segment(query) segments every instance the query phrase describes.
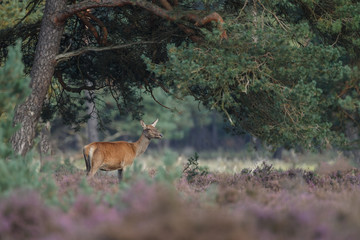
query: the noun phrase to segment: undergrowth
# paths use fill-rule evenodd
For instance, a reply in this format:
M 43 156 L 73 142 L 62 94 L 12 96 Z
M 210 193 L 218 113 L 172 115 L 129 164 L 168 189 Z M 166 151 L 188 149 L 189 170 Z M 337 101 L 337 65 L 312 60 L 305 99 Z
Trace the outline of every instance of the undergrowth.
M 73 168 L 71 162 L 67 161 L 50 166 L 56 181 L 58 202 L 50 206 L 45 204 L 46 200 L 37 189 L 13 191 L 5 197 L 0 198 L 0 229 L 3 239 L 83 239 L 169 239 L 208 239 L 355 239 L 360 233 L 358 226 L 360 209 L 360 172 L 357 168 L 343 167 L 329 171 L 308 171 L 300 169 L 292 169 L 285 171 L 277 171 L 269 164 L 265 162 L 253 169 L 242 170 L 234 174 L 205 171 L 199 163 L 199 157 L 196 153 L 181 169 L 175 166 L 176 156 L 168 151 L 160 161 L 165 162 L 164 166 L 154 170 L 144 171 L 140 163 L 136 163 L 124 172 L 124 179 L 120 184 L 116 175 L 97 174 L 93 180 L 86 180 L 85 171 Z M 194 174 L 189 178 L 188 171 Z
M 184 165 L 183 173 L 186 177 L 189 182 L 193 182 L 195 177 L 198 176 L 206 176 L 208 173 L 208 169 L 205 167 L 200 167 L 199 164 L 198 159 L 199 161 L 199 156 L 197 152 L 195 152 L 194 156 L 190 157 L 187 162 L 185 166 Z
M 22 156 L 14 152 L 11 143 L 11 138 L 18 129 L 19 125 L 13 126 L 13 121 L 15 105 L 23 102 L 30 93 L 29 82 L 29 78 L 25 77 L 24 72 L 24 66 L 22 62 L 21 45 L 21 41 L 17 41 L 16 46 L 8 48 L 8 54 L 6 62 L 0 69 L 0 157 L 0 196 L 4 197 L 19 189 L 24 189 L 37 191 L 49 202 L 56 202 L 56 188 L 51 176 L 45 171 L 38 171 L 40 165 L 33 160 L 33 155 L 31 151 L 24 156 Z

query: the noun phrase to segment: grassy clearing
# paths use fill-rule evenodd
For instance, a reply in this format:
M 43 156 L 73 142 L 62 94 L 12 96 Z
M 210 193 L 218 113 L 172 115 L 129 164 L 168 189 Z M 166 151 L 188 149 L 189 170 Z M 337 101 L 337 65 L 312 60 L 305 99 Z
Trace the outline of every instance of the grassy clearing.
M 251 152 L 225 152 L 221 151 L 217 152 L 209 152 L 199 153 L 200 157 L 199 162 L 201 166 L 206 167 L 212 172 L 238 173 L 245 168 L 250 169 L 254 169 L 264 161 L 272 165 L 274 169 L 279 170 L 297 169 L 297 168 L 314 171 L 319 168 L 322 164 L 326 163 L 331 165 L 342 159 L 352 164 L 350 160 L 346 159 L 340 152 L 335 152 L 329 151 L 321 154 L 317 153 L 309 153 L 299 154 L 292 151 L 283 151 L 283 160 L 273 159 L 270 158 L 271 154 L 267 152 L 261 152 L 257 153 Z M 169 154 L 177 160 L 174 161 L 174 165 L 182 168 L 194 153 L 179 153 L 166 150 L 165 153 L 154 152 L 150 151 L 134 160 L 141 165 L 142 170 L 147 171 L 161 167 L 164 165 L 162 159 L 165 154 Z M 71 157 L 62 157 L 62 160 L 67 159 L 75 166 L 80 169 L 85 170 L 84 158 L 79 154 L 72 154 Z M 115 173 L 107 173 L 111 175 Z

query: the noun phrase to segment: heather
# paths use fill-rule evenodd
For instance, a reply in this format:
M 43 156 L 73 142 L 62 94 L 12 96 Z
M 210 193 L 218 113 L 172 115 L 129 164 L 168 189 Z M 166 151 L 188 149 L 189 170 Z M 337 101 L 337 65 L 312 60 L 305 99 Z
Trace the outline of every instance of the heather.
M 322 164 L 314 171 L 300 169 L 276 170 L 269 162 L 265 162 L 252 169 L 243 169 L 235 173 L 210 171 L 197 161 L 200 156 L 194 155 L 182 166 L 177 165 L 173 154 L 165 154 L 163 158 L 158 160 L 167 163 L 158 168 L 144 170 L 139 163 L 126 170 L 123 182 L 119 183 L 116 175 L 98 173 L 93 180 L 86 180 L 84 170 L 77 168 L 68 161 L 52 165 L 37 175 L 42 176 L 46 171 L 56 183 L 56 201 L 48 201 L 48 195 L 44 195 L 41 189 L 16 189 L 0 198 L 0 225 L 1 239 L 356 239 L 360 232 L 360 170 L 351 166 L 342 159 L 333 164 Z M 47 181 L 52 179 L 41 179 Z

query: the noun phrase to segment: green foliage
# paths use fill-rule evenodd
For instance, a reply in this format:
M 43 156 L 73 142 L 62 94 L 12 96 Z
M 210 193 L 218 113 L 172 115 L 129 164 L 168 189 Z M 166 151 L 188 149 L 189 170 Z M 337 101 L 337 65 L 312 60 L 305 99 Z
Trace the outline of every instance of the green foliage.
M 22 63 L 22 55 L 20 50 L 21 46 L 21 42 L 19 40 L 15 46 L 16 47 L 9 47 L 9 51 L 6 63 L 0 70 L 0 93 L 1 91 L 0 100 L 0 137 L 1 141 L 0 146 L 0 156 L 2 159 L 6 159 L 12 155 L 13 155 L 12 149 L 9 142 L 11 137 L 16 130 L 12 125 L 12 121 L 16 104 L 21 103 L 27 97 L 30 92 L 29 83 L 29 78 L 25 77 L 23 72 L 24 66 Z
M 56 164 L 55 167 L 55 172 L 66 172 L 71 173 L 71 174 L 76 172 L 78 169 L 70 162 L 69 158 L 66 158 L 63 163 Z
M 229 39 L 219 39 L 220 32 L 216 29 L 212 32 L 204 31 L 205 41 L 199 44 L 168 45 L 169 61 L 159 64 L 146 60 L 148 70 L 152 72 L 160 79 L 166 82 L 166 87 L 175 89 L 175 94 L 186 96 L 190 95 L 199 100 L 209 109 L 215 109 L 223 114 L 225 119 L 232 125 L 231 129 L 236 133 L 248 132 L 264 140 L 274 146 L 282 145 L 288 147 L 299 145 L 309 148 L 316 148 L 324 146 L 330 142 L 337 144 L 343 141 L 343 132 L 338 126 L 344 116 L 334 117 L 333 111 L 342 111 L 342 105 L 352 109 L 358 105 L 352 103 L 347 96 L 346 105 L 343 99 L 339 101 L 338 97 L 346 82 L 353 78 L 355 69 L 351 66 L 343 63 L 345 53 L 344 48 L 331 46 L 319 43 L 317 33 L 305 22 L 289 23 L 285 26 L 268 11 L 264 11 L 261 18 L 248 14 L 245 18 L 228 19 L 232 24 L 226 27 Z M 339 31 L 339 21 L 336 20 L 332 28 L 335 32 Z M 359 91 L 354 91 L 355 103 L 359 100 Z
M 179 1 L 179 5 L 183 8 L 194 8 L 208 11 L 212 9 L 222 10 L 225 4 L 224 1 L 220 0 L 182 0 L 184 1 Z
M 129 182 L 133 181 L 137 178 L 144 178 L 147 180 L 149 180 L 148 176 L 143 174 L 143 173 L 142 169 L 143 165 L 137 161 L 134 161 L 132 165 L 125 170 L 123 172 L 123 178 L 124 180 L 120 182 L 120 184 L 122 187 L 123 188 L 129 188 Z
M 199 161 L 198 163 L 199 156 L 197 152 L 195 152 L 193 156 L 189 158 L 183 170 L 184 175 L 185 174 L 188 181 L 189 182 L 193 182 L 195 177 L 198 176 L 205 176 L 208 174 L 208 170 L 199 166 Z
M 31 0 L 15 1 L 10 1 L 6 0 L 1 2 L 0 9 L 0 30 L 2 29 L 14 27 L 19 21 L 21 19 L 27 14 L 32 7 L 34 3 L 33 2 L 35 1 Z M 45 1 L 39 1 L 38 5 L 32 12 L 24 21 L 25 25 L 26 24 L 32 23 L 39 20 L 42 16 L 43 9 Z
M 163 158 L 162 160 L 164 164 L 164 166 L 159 167 L 156 172 L 155 178 L 154 179 L 159 182 L 161 182 L 167 184 L 172 184 L 181 177 L 181 168 L 176 166 L 175 165 L 177 157 L 176 153 L 169 150 L 165 150 Z
M 181 168 L 175 165 L 177 158 L 176 153 L 170 150 L 165 150 L 163 156 L 160 160 L 164 165 L 158 167 L 155 171 L 155 175 L 151 176 L 143 170 L 143 165 L 136 160 L 135 160 L 133 164 L 123 172 L 124 176 L 123 180 L 120 184 L 121 189 L 127 189 L 131 187 L 131 184 L 140 180 L 144 180 L 146 183 L 151 184 L 155 182 L 167 185 L 168 184 L 172 184 L 181 177 Z
M 261 166 L 257 166 L 252 172 L 253 175 L 258 177 L 263 178 L 267 177 L 271 172 L 273 169 L 273 168 L 272 164 L 266 163 L 264 160 L 261 164 Z M 245 173 L 247 171 L 243 169 L 242 172 L 243 173 Z
M 345 123 L 351 121 L 356 128 L 360 122 L 359 105 L 359 76 L 358 72 L 360 44 L 360 5 L 357 1 L 345 0 L 295 0 L 257 1 L 188 0 L 179 2 L 175 14 L 194 15 L 201 18 L 216 10 L 227 23 L 222 27 L 227 31 L 228 39 L 219 39 L 221 28 L 214 22 L 205 26 L 191 25 L 173 24 L 142 9 L 129 6 L 93 9 L 91 14 L 106 26 L 109 45 L 129 44 L 129 47 L 112 51 L 87 52 L 78 57 L 58 63 L 57 69 L 62 75 L 66 85 L 75 89 L 87 85 L 96 87 L 94 98 L 100 116 L 106 116 L 110 109 L 118 109 L 121 115 L 115 118 L 140 119 L 144 113 L 145 105 L 153 106 L 151 92 L 158 101 L 174 110 L 183 113 L 177 115 L 167 111 L 155 110 L 144 116 L 151 116 L 150 121 L 158 117 L 175 120 L 164 124 L 164 134 L 172 139 L 182 138 L 187 132 L 179 130 L 191 127 L 191 121 L 183 121 L 192 116 L 192 111 L 183 111 L 171 106 L 173 101 L 156 92 L 155 87 L 162 87 L 169 93 L 179 97 L 190 96 L 203 104 L 209 109 L 221 112 L 234 134 L 246 132 L 261 138 L 273 146 L 283 145 L 289 147 L 300 145 L 315 149 L 331 143 L 341 143 L 346 130 Z M 84 95 L 63 90 L 61 85 L 53 80 L 51 99 L 45 106 L 43 118 L 49 120 L 54 113 L 60 113 L 67 124 L 79 124 L 87 119 L 84 107 Z M 67 22 L 60 48 L 63 51 L 75 51 L 81 48 L 98 46 L 98 42 L 81 22 L 72 17 Z M 37 3 L 36 8 L 42 8 L 38 1 L 5 1 L 4 5 L 22 4 L 21 10 L 28 2 Z M 37 25 L 26 31 L 27 42 L 33 43 Z M 19 32 L 2 34 L 1 42 L 6 45 L 10 36 L 25 33 L 18 28 Z M 191 36 L 184 34 L 184 27 L 192 30 L 192 34 L 200 39 L 198 43 L 190 43 Z M 29 67 L 35 44 L 26 54 Z M 102 27 L 92 19 L 92 23 L 99 32 Z M 128 132 L 138 130 L 137 125 L 123 131 Z M 137 44 L 151 39 L 155 44 Z M 116 106 L 108 101 L 110 94 L 116 102 Z M 119 127 L 111 126 L 111 131 Z
M 10 141 L 11 135 L 17 130 L 17 126 L 13 127 L 12 119 L 13 119 L 15 105 L 20 103 L 30 94 L 29 82 L 29 78 L 25 77 L 23 72 L 24 66 L 22 62 L 21 45 L 21 41 L 18 41 L 14 47 L 9 47 L 7 60 L 4 66 L 0 68 L 0 139 L 1 139 L 0 144 L 0 195 L 7 194 L 15 189 L 39 189 L 48 201 L 54 201 L 56 197 L 55 194 L 55 185 L 53 181 L 45 175 L 39 173 L 39 167 L 37 163 L 33 161 L 31 152 L 25 156 L 20 156 L 13 152 Z

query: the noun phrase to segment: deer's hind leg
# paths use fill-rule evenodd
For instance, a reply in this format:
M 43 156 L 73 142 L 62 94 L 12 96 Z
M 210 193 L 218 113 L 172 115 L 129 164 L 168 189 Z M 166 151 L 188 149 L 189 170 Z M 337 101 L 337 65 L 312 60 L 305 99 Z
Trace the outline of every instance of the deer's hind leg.
M 90 163 L 90 157 L 86 151 L 84 147 L 83 152 L 83 153 L 85 161 L 86 167 L 86 172 L 88 176 L 89 173 L 91 168 Z
M 103 162 L 103 157 L 100 151 L 95 150 L 90 160 L 91 162 L 91 168 L 88 175 L 88 178 L 93 178 L 93 177 L 101 166 Z
M 118 176 L 119 182 L 121 182 L 123 178 L 123 169 L 118 169 Z

